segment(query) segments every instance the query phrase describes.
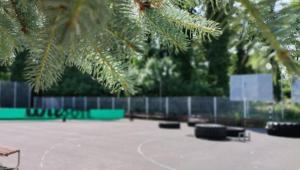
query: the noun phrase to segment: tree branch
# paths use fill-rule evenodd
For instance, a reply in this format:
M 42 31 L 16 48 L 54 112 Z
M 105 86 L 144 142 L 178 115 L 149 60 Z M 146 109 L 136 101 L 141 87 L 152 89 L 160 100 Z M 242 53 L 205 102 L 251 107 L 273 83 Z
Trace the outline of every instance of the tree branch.
M 27 28 L 26 23 L 22 15 L 20 10 L 17 8 L 17 4 L 16 0 L 11 0 L 11 3 L 17 18 L 17 19 L 19 22 L 21 26 L 21 31 L 26 34 L 30 33 L 29 32 L 29 30 Z

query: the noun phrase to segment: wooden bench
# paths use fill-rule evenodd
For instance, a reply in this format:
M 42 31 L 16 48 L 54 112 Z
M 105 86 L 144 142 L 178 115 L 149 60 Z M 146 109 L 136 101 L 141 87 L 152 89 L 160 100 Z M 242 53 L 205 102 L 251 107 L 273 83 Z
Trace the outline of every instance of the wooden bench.
M 19 169 L 20 161 L 20 150 L 18 149 L 16 149 L 8 147 L 0 146 L 0 156 L 3 157 L 3 156 L 7 157 L 11 155 L 16 153 L 18 154 L 18 158 L 16 167 L 12 168 L 5 168 L 8 169 L 13 169 L 17 170 Z M 1 170 L 2 167 L 0 167 L 0 170 Z

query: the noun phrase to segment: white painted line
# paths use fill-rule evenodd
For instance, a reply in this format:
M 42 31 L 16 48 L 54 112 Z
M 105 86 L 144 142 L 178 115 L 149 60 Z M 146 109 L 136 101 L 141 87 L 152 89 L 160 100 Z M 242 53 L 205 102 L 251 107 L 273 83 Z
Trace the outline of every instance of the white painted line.
M 57 143 L 53 145 L 48 149 L 46 150 L 45 151 L 42 157 L 41 156 L 40 166 L 41 170 L 44 166 L 44 162 L 47 155 L 58 146 L 64 144 L 62 143 Z
M 142 150 L 143 146 L 149 143 L 156 141 L 157 140 L 147 140 L 143 142 L 144 143 L 139 144 L 137 148 L 137 152 L 146 160 L 150 162 L 155 165 L 168 170 L 176 170 L 176 169 L 164 164 L 157 161 L 150 157 L 146 156 Z
M 58 147 L 59 146 L 67 143 L 68 142 L 78 140 L 76 139 L 67 139 L 69 140 L 65 140 L 64 142 L 57 143 L 51 146 L 49 149 L 45 150 L 45 151 L 41 158 L 40 163 L 40 169 L 43 169 L 45 160 L 48 154 Z M 75 146 L 80 147 L 81 147 L 81 144 L 78 144 Z

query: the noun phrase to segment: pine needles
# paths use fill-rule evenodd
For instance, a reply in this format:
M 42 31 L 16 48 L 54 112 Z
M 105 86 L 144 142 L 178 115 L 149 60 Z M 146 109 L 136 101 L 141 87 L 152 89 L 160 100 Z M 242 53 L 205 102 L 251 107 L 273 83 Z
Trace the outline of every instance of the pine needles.
M 186 50 L 189 42 L 189 37 L 204 39 L 219 36 L 221 32 L 218 24 L 187 12 L 179 8 L 179 1 L 171 0 L 98 0 L 91 1 L 83 0 L 43 0 L 39 1 L 33 0 L 0 0 L 0 31 L 1 35 L 0 44 L 0 58 L 1 64 L 11 64 L 14 60 L 14 50 L 20 48 L 26 48 L 30 50 L 30 55 L 27 59 L 27 67 L 25 70 L 26 79 L 36 92 L 47 89 L 59 80 L 66 65 L 75 65 L 82 71 L 91 75 L 92 77 L 115 93 L 122 91 L 129 93 L 134 93 L 134 87 L 130 77 L 127 76 L 127 69 L 129 58 L 141 57 L 145 48 L 145 43 L 149 36 L 153 38 L 158 39 L 177 51 L 182 51 Z M 191 5 L 191 1 L 181 1 L 180 4 L 186 4 Z

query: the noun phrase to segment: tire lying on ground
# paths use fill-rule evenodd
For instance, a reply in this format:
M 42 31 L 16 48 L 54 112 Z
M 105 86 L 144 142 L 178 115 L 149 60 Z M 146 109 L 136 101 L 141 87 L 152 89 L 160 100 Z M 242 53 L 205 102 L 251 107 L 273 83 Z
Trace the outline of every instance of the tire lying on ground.
M 267 122 L 266 126 L 266 130 L 269 135 L 279 136 L 288 137 L 300 137 L 300 125 L 299 123 L 289 122 Z
M 187 124 L 189 127 L 195 127 L 195 125 L 199 122 L 195 121 L 188 121 Z
M 201 118 L 190 118 L 192 119 L 188 119 L 187 124 L 189 127 L 195 127 L 196 124 L 201 124 L 206 123 L 209 121 L 207 119 Z
M 172 129 L 180 129 L 180 122 L 159 122 L 159 128 Z
M 218 140 L 222 140 L 226 139 L 226 127 L 222 125 L 218 124 L 197 124 L 195 127 L 195 136 L 198 138 L 202 138 Z
M 230 137 L 240 137 L 238 136 L 242 133 L 245 133 L 245 128 L 239 127 L 232 127 L 228 126 L 230 127 L 226 127 L 226 135 Z

